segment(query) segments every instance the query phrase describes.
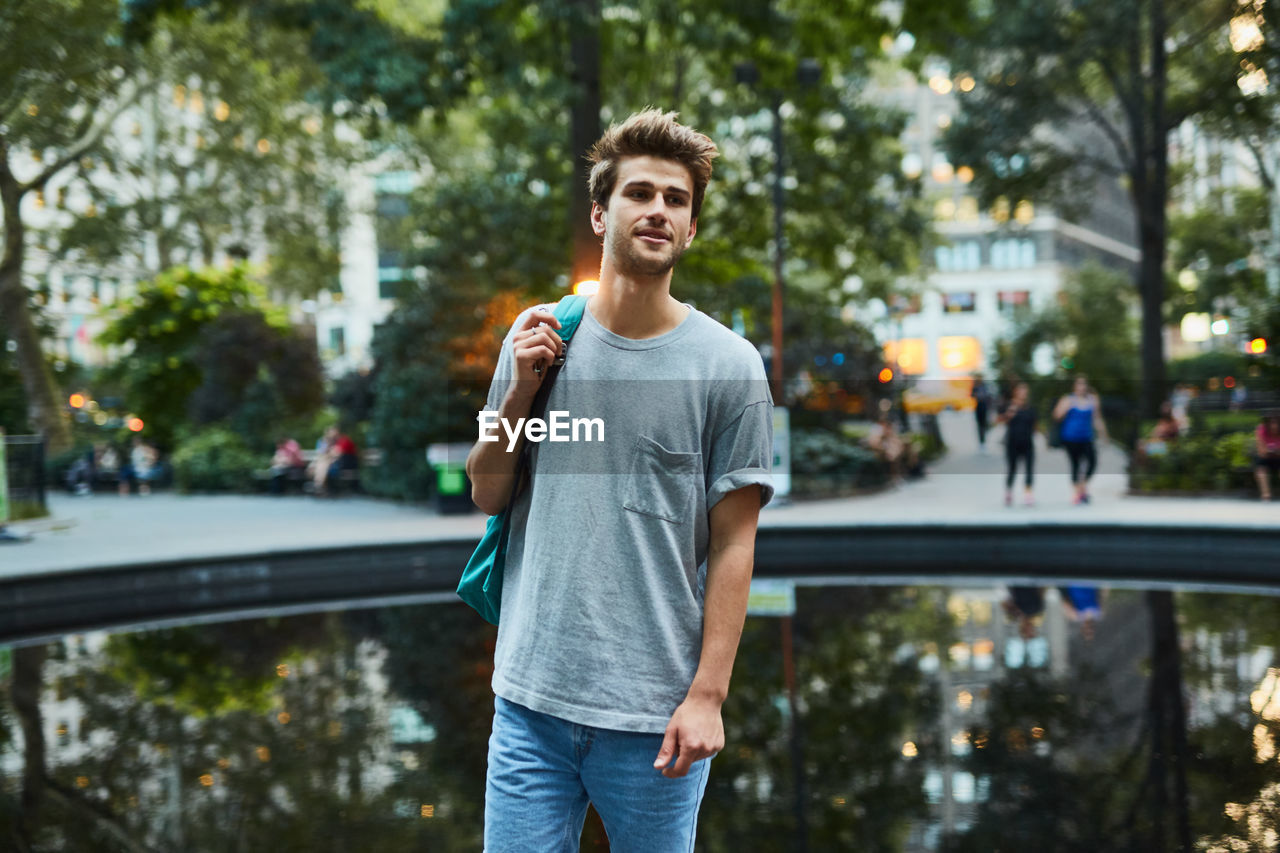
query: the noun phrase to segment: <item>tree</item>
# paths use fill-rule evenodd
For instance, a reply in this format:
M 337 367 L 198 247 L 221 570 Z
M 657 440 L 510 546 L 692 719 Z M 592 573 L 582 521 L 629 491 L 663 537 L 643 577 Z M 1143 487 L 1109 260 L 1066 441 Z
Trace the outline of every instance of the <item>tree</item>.
M 1038 396 L 1040 404 L 1051 406 L 1059 392 L 1066 393 L 1071 375 L 1084 374 L 1103 396 L 1112 400 L 1132 400 L 1135 392 L 1134 376 L 1138 366 L 1138 332 L 1134 319 L 1134 300 L 1130 284 L 1123 275 L 1092 263 L 1068 274 L 1055 304 L 1018 321 L 1009 340 L 1001 342 L 997 367 L 1001 375 L 1034 378 L 1033 355 L 1044 344 L 1052 348 L 1055 367 L 1051 377 L 1062 381 L 1046 383 Z M 1110 415 L 1119 414 L 1113 406 L 1104 406 Z
M 834 20 L 822 9 L 760 2 L 649 0 L 633 11 L 616 8 L 603 15 L 594 0 L 530 4 L 509 0 L 459 0 L 426 8 L 388 0 L 356 9 L 325 0 L 316 3 L 257 3 L 252 13 L 308 32 L 313 56 L 371 133 L 386 131 L 388 141 L 432 174 L 422 192 L 422 241 L 434 245 L 419 256 L 435 283 L 448 287 L 459 268 L 445 257 L 466 259 L 462 275 L 492 285 L 472 298 L 481 303 L 501 282 L 516 279 L 522 287 L 559 289 L 595 267 L 582 261 L 586 206 L 584 154 L 602 119 L 621 118 L 648 102 L 680 111 L 684 121 L 712 133 L 723 149 L 702 230 L 680 276 L 695 287 L 699 306 L 716 312 L 733 306 L 730 287 L 749 276 L 770 277 L 771 214 L 766 193 L 774 166 L 767 106 L 771 91 L 783 98 L 790 175 L 797 181 L 787 203 L 788 281 L 819 288 L 837 287 L 854 275 L 866 283 L 864 297 L 876 295 L 914 267 L 927 222 L 917 201 L 918 188 L 896 169 L 903 116 L 871 105 L 863 97 L 889 26 L 873 3 L 859 3 Z M 131 0 L 127 7 L 136 32 L 143 33 L 160 15 L 192 14 L 190 7 L 238 9 L 241 0 L 212 0 L 194 4 L 163 0 Z M 795 85 L 798 57 L 818 59 L 823 72 L 820 84 L 804 92 Z M 734 84 L 734 66 L 749 58 L 761 69 L 758 92 Z M 460 234 L 488 239 L 484 247 L 448 248 Z M 608 71 L 595 94 L 594 64 Z M 386 118 L 402 125 L 388 130 Z
M 31 313 L 24 272 L 28 242 L 23 216 L 24 200 L 42 192 L 52 179 L 97 149 L 118 116 L 135 102 L 142 90 L 134 75 L 138 60 L 137 51 L 122 44 L 117 4 L 108 0 L 85 2 L 54 1 L 46 3 L 24 2 L 6 3 L 0 11 L 0 29 L 5 43 L 14 46 L 0 56 L 0 206 L 3 215 L 4 245 L 0 263 L 0 321 L 5 322 L 7 337 L 16 344 L 17 362 L 33 425 L 44 435 L 51 451 L 58 452 L 70 445 L 70 431 L 64 416 L 58 386 L 45 361 L 38 331 Z
M 1163 333 L 1169 185 L 1169 134 L 1183 123 L 1244 98 L 1237 84 L 1239 61 L 1225 37 L 1239 4 L 1200 0 L 1166 11 L 1165 0 L 1093 0 L 1047 7 L 1014 0 L 996 0 L 988 4 L 956 3 L 970 11 L 973 22 L 954 33 L 929 29 L 931 21 L 908 7 L 903 26 L 914 28 L 922 49 L 946 56 L 952 67 L 973 75 L 977 88 L 960 99 L 960 111 L 945 139 L 951 162 L 972 166 L 980 199 L 989 205 L 999 197 L 1057 202 L 1065 210 L 1080 210 L 1096 182 L 1124 179 L 1135 215 L 1141 256 L 1136 282 L 1141 306 L 1142 412 L 1154 417 L 1165 388 Z
M 43 236 L 56 264 L 120 270 L 126 280 L 144 270 L 154 273 L 177 264 L 207 266 L 227 256 L 266 255 L 270 260 L 266 282 L 273 296 L 310 296 L 337 283 L 338 241 L 345 214 L 340 180 L 357 146 L 338 141 L 332 102 L 322 100 L 324 81 L 301 34 L 255 21 L 245 11 L 225 16 L 194 15 L 180 26 L 165 23 L 148 43 L 138 75 L 152 84 L 134 111 L 132 134 L 117 133 L 105 139 L 100 155 L 73 172 L 57 197 L 70 193 L 88 196 L 88 209 L 76 213 L 61 203 L 55 220 Z
M 104 343 L 131 347 L 130 355 L 110 368 L 126 390 L 126 399 L 158 444 L 169 445 L 184 424 L 228 423 L 242 435 L 262 441 L 286 418 L 311 414 L 323 404 L 322 377 L 313 343 L 290 326 L 283 312 L 268 305 L 262 286 L 250 278 L 246 265 L 238 265 L 227 271 L 175 268 L 139 285 L 138 293 L 124 305 L 103 335 Z
M 1267 232 L 1269 215 L 1268 189 L 1238 188 L 1233 191 L 1215 191 L 1188 212 L 1175 214 L 1170 219 L 1171 257 L 1170 298 L 1167 320 L 1176 324 L 1188 313 L 1228 314 L 1232 319 L 1235 333 L 1243 332 L 1246 338 L 1262 337 L 1270 344 L 1266 353 L 1246 357 L 1236 352 L 1203 353 L 1199 360 L 1202 366 L 1233 364 L 1229 371 L 1204 373 L 1197 381 L 1230 374 L 1241 368 L 1272 383 L 1280 368 L 1274 345 L 1280 341 L 1280 293 L 1272 293 L 1267 284 L 1267 272 L 1254 263 L 1259 236 Z M 1187 381 L 1192 376 L 1170 377 Z

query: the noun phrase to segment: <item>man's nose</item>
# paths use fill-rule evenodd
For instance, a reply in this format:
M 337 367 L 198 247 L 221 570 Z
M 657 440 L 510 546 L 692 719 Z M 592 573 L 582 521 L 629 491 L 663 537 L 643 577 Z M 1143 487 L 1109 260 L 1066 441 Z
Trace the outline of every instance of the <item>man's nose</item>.
M 665 200 L 659 197 L 649 203 L 645 213 L 646 219 L 665 221 L 668 217 L 668 212 Z

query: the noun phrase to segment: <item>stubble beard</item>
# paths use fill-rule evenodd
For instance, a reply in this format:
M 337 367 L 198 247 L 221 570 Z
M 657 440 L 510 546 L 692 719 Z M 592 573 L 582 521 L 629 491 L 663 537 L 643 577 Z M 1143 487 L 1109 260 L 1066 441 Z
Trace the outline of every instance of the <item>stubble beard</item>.
M 624 275 L 649 277 L 664 275 L 673 270 L 684 252 L 684 248 L 673 240 L 666 254 L 657 257 L 640 252 L 633 242 L 633 236 L 629 233 L 623 233 L 622 229 L 615 229 L 608 237 L 614 264 L 618 272 Z

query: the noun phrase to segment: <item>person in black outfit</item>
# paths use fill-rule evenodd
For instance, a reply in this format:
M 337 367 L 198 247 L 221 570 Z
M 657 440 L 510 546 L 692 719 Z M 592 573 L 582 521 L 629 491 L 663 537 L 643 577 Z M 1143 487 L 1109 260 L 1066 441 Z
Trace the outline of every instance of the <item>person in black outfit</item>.
M 1027 506 L 1034 506 L 1033 487 L 1034 465 L 1034 445 L 1033 438 L 1036 427 L 1036 413 L 1029 400 L 1029 385 L 1020 381 L 1014 388 L 1008 407 L 997 417 L 998 422 L 1006 424 L 1005 443 L 1007 466 L 1005 505 L 1011 507 L 1013 500 L 1013 488 L 1018 461 L 1025 458 L 1025 490 L 1024 501 Z
M 974 409 L 977 426 L 980 452 L 985 453 L 985 443 L 989 420 L 989 409 L 991 401 L 991 394 L 986 382 L 980 373 L 975 374 L 971 394 L 975 404 Z

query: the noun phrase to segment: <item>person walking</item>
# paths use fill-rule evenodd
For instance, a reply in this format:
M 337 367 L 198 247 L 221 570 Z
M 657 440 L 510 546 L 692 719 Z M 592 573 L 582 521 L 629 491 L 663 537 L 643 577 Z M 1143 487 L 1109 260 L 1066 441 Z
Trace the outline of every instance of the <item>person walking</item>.
M 1280 411 L 1271 410 L 1265 413 L 1255 432 L 1255 451 L 1256 455 L 1255 476 L 1259 489 L 1259 493 L 1261 501 L 1272 501 L 1272 494 L 1270 484 L 1270 475 L 1280 471 Z
M 490 515 L 502 512 L 515 487 L 492 680 L 495 702 L 485 792 L 484 849 L 492 851 L 577 851 L 588 803 L 594 804 L 614 850 L 686 851 L 692 848 L 711 757 L 725 745 L 721 710 L 745 617 L 759 510 L 772 497 L 772 402 L 762 359 L 752 344 L 670 293 L 675 264 L 693 241 L 716 147 L 709 138 L 677 122 L 676 114 L 647 109 L 610 128 L 590 151 L 591 226 L 604 245 L 598 292 L 590 298 L 568 349 L 557 334 L 560 323 L 545 305 L 524 311 L 502 345 L 486 406 L 506 426 L 528 415 L 547 366 L 562 353 L 565 357 L 546 409 L 602 419 L 601 443 L 541 440 L 531 447 L 529 485 L 513 484 L 520 441 L 478 441 L 466 460 L 475 504 Z
M 1025 469 L 1024 505 L 1034 506 L 1033 486 L 1034 476 L 1034 438 L 1037 416 L 1029 398 L 1029 385 L 1025 382 L 1020 382 L 1015 385 L 1008 407 L 998 415 L 997 421 L 1006 425 L 1004 440 L 1007 466 L 1004 503 L 1007 507 L 1013 504 L 1013 488 L 1019 461 L 1023 462 Z
M 1097 461 L 1096 440 L 1100 438 L 1105 441 L 1107 436 L 1098 396 L 1089 385 L 1086 376 L 1080 375 L 1074 379 L 1072 392 L 1059 398 L 1053 413 L 1054 420 L 1060 422 L 1059 433 L 1061 444 L 1069 455 L 1074 494 L 1073 503 L 1077 505 L 1089 503 L 1088 484 L 1096 469 Z
M 989 426 L 989 411 L 992 400 L 990 389 L 983 376 L 979 373 L 975 373 L 971 393 L 974 403 L 974 411 L 977 428 L 979 447 L 979 452 L 985 454 L 986 450 L 985 441 Z

